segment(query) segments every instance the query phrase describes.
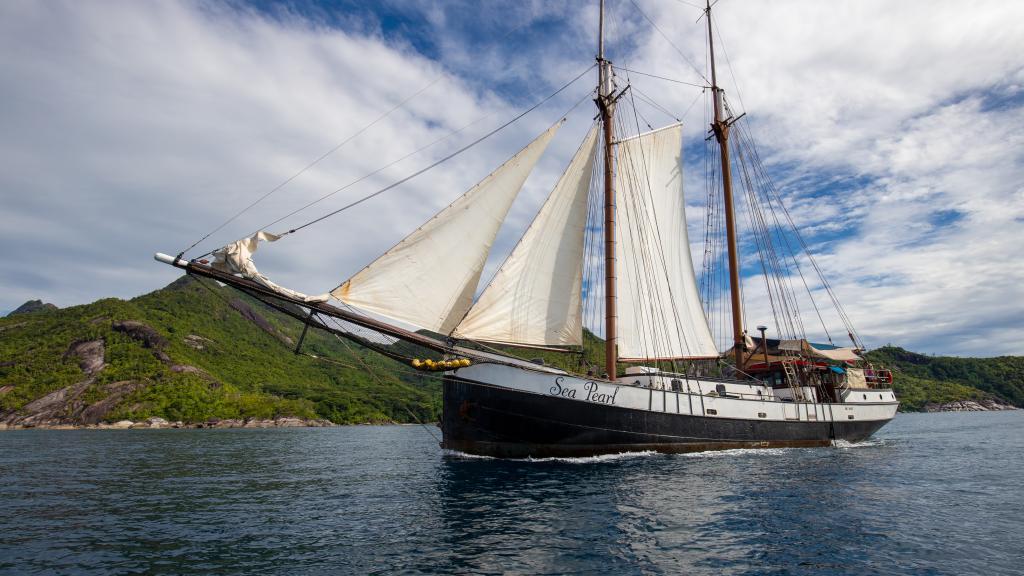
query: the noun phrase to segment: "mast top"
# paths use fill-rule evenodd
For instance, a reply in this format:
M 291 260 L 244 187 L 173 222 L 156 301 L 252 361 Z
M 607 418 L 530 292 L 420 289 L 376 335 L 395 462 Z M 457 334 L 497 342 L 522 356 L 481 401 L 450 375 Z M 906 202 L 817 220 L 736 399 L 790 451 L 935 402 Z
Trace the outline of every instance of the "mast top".
M 723 114 L 722 89 L 718 86 L 714 51 L 713 30 L 711 11 L 712 4 L 710 0 L 707 0 L 706 5 L 705 14 L 707 19 L 708 35 L 708 41 L 710 60 L 712 92 L 714 103 L 714 118 L 715 124 L 721 123 L 723 119 Z

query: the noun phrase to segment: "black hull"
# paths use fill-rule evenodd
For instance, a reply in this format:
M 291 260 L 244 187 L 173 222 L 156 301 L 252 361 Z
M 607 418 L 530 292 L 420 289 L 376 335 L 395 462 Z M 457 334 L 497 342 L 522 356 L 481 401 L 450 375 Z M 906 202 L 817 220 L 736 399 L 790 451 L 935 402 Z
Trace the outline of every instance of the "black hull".
M 865 440 L 889 420 L 829 422 L 747 420 L 674 414 L 623 408 L 516 391 L 471 381 L 448 375 L 444 380 L 442 428 L 444 448 L 477 455 L 513 458 L 563 456 L 588 456 L 602 454 L 642 451 L 677 453 L 742 448 L 805 447 L 829 446 L 834 438 L 851 442 Z

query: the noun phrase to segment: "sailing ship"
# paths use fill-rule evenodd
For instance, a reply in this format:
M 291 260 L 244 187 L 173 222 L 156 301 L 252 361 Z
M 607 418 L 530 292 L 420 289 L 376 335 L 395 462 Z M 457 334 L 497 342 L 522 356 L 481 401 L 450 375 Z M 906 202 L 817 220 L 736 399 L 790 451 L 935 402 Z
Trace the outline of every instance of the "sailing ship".
M 740 117 L 731 112 L 716 77 L 710 1 L 705 8 L 713 115 L 708 138 L 717 145 L 716 174 L 708 191 L 708 213 L 724 217 L 725 235 L 706 233 L 704 270 L 699 281 L 690 255 L 682 177 L 682 123 L 630 135 L 615 115 L 630 87 L 617 85 L 615 67 L 604 55 L 604 0 L 598 27 L 596 119 L 531 224 L 479 294 L 481 276 L 498 233 L 521 187 L 564 121 L 560 120 L 412 233 L 327 294 L 310 296 L 279 286 L 258 271 L 251 257 L 262 241 L 276 241 L 281 237 L 264 231 L 197 258 L 156 254 L 157 260 L 237 288 L 314 328 L 337 334 L 419 370 L 443 375 L 442 447 L 466 453 L 502 457 L 579 456 L 632 451 L 683 452 L 738 448 L 825 446 L 839 440 L 854 442 L 867 438 L 893 418 L 898 407 L 890 373 L 865 361 L 863 346 L 809 251 L 800 259 L 778 255 L 785 246 L 806 246 L 796 226 L 784 237 L 777 209 L 784 206 L 747 140 Z M 762 325 L 759 338 L 744 331 L 733 170 L 739 166 L 748 212 L 780 336 L 770 340 Z M 807 286 L 800 260 L 819 274 L 821 286 L 837 309 L 853 345 L 810 343 L 800 322 L 792 285 L 797 274 Z M 733 348 L 721 354 L 708 319 L 715 293 L 726 293 L 716 262 L 727 260 Z M 592 345 L 602 340 L 585 327 L 585 307 L 603 304 L 603 357 Z M 573 367 L 527 358 L 531 353 L 575 358 Z M 769 217 L 755 205 L 759 197 L 777 210 Z

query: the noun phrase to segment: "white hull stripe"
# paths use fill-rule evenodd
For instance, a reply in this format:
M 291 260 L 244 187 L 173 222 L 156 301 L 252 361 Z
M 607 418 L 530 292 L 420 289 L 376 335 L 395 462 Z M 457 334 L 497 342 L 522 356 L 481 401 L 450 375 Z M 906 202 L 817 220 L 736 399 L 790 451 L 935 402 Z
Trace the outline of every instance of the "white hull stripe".
M 857 421 L 887 421 L 893 418 L 899 405 L 898 401 L 838 403 L 794 402 L 746 397 L 725 397 L 707 394 L 721 382 L 695 379 L 682 380 L 690 387 L 691 392 L 679 392 L 626 385 L 565 374 L 557 374 L 498 364 L 477 364 L 452 372 L 456 377 L 491 386 L 539 395 L 553 396 L 580 402 L 601 404 L 626 409 L 707 417 L 749 420 L 824 422 Z M 889 390 L 872 391 L 894 398 Z

